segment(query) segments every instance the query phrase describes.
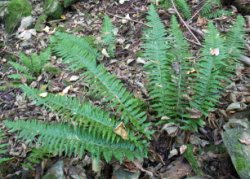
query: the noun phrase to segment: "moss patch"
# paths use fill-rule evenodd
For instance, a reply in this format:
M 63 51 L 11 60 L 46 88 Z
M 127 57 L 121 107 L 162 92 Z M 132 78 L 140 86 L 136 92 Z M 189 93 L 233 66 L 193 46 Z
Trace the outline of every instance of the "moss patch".
M 11 0 L 7 8 L 8 12 L 5 18 L 5 26 L 6 30 L 8 33 L 12 33 L 18 25 L 23 17 L 31 15 L 32 7 L 28 0 Z

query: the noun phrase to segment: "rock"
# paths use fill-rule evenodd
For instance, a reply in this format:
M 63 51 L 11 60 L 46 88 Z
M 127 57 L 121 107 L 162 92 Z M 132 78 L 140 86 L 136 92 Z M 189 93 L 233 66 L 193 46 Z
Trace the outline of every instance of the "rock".
M 69 169 L 68 173 L 71 178 L 74 179 L 87 179 L 87 176 L 86 176 L 84 168 L 80 166 L 71 166 Z
M 34 20 L 35 19 L 31 16 L 26 16 L 28 17 L 23 17 L 21 21 L 21 24 L 18 29 L 18 32 L 21 32 L 27 29 L 29 28 L 27 27 L 30 27 Z
M 47 171 L 46 175 L 41 178 L 43 179 L 65 179 L 63 168 L 64 167 L 64 163 L 63 161 L 59 161 L 57 162 Z
M 250 123 L 247 116 L 249 114 L 245 113 L 242 115 L 236 115 L 229 119 L 229 122 L 222 127 L 226 130 L 222 133 L 222 138 L 228 152 L 230 156 L 234 166 L 241 179 L 246 179 L 250 178 L 250 127 Z M 235 118 L 237 117 L 242 117 L 240 118 Z
M 229 129 L 224 132 L 223 133 L 222 137 L 225 145 L 233 163 L 236 170 L 240 177 L 240 178 L 245 179 L 249 179 L 250 177 L 250 157 L 249 159 L 250 153 L 250 145 L 247 145 L 241 142 L 240 140 L 244 133 L 248 133 L 246 134 L 250 135 L 250 130 L 244 130 L 241 128 L 236 128 L 234 129 Z
M 8 3 L 7 11 L 8 11 L 5 17 L 5 28 L 8 33 L 12 33 L 18 25 L 23 17 L 29 16 L 31 15 L 32 7 L 28 0 L 11 0 L 9 4 Z
M 120 168 L 116 170 L 114 170 L 113 175 L 112 179 L 113 178 L 118 179 L 138 179 L 140 175 L 140 171 L 132 172 L 130 172 L 124 169 L 124 168 Z
M 44 3 L 44 13 L 49 17 L 53 19 L 59 19 L 61 16 L 63 12 L 63 4 L 58 0 L 45 0 Z

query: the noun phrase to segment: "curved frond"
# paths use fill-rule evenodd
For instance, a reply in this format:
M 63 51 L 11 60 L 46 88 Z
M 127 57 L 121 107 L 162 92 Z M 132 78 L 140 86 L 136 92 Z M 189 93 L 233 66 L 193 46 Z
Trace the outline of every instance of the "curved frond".
M 59 155 L 72 156 L 78 156 L 82 158 L 86 150 L 92 154 L 92 155 L 97 156 L 103 155 L 106 161 L 110 161 L 113 156 L 120 161 L 127 159 L 125 158 L 132 160 L 136 158 L 140 159 L 146 156 L 146 151 L 139 151 L 134 145 L 127 141 L 122 141 L 116 142 L 106 141 L 98 131 L 90 131 L 84 127 L 79 127 L 77 128 L 62 124 L 48 124 L 40 122 L 36 120 L 27 121 L 19 120 L 15 122 L 9 121 L 5 121 L 5 125 L 10 128 L 10 132 L 17 132 L 18 136 L 22 139 L 29 143 L 35 140 L 49 151 Z

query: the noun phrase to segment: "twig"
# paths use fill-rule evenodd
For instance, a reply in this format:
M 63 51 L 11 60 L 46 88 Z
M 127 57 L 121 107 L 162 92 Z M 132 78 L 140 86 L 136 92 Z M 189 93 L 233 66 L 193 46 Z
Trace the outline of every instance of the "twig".
M 14 53 L 7 50 L 6 47 L 0 51 L 0 55 L 2 53 L 7 53 L 12 55 L 18 58 L 20 57 Z
M 194 38 L 196 40 L 197 44 L 201 45 L 200 41 L 199 40 L 193 33 L 190 29 L 186 22 L 185 22 L 180 14 L 177 9 L 173 1 L 174 0 L 171 0 L 171 2 L 173 6 L 173 7 L 175 10 L 179 18 L 183 24 Z
M 128 18 L 127 18 L 117 15 L 107 12 L 105 13 L 114 17 L 120 18 L 121 19 L 125 19 L 129 21 L 130 21 L 141 24 L 148 27 L 152 27 L 142 22 Z

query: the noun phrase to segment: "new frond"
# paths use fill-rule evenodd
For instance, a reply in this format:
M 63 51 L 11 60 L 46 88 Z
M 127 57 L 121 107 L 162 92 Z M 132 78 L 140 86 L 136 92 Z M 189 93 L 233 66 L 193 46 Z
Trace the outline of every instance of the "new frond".
M 116 41 L 114 33 L 114 29 L 111 19 L 106 15 L 105 14 L 102 28 L 102 42 L 105 48 L 107 48 L 107 51 L 110 56 L 113 57 L 115 53 L 115 41 Z
M 40 122 L 36 120 L 27 121 L 19 120 L 15 122 L 9 121 L 5 121 L 5 125 L 10 128 L 10 132 L 16 132 L 20 138 L 24 140 L 28 143 L 30 143 L 35 140 L 37 144 L 39 144 L 55 154 L 69 156 L 78 156 L 82 158 L 86 150 L 95 156 L 104 156 L 106 161 L 110 161 L 114 157 L 120 161 L 127 159 L 132 160 L 135 158 L 139 159 L 145 157 L 146 153 L 145 151 L 138 151 L 134 145 L 127 141 L 122 141 L 116 142 L 106 141 L 99 132 L 98 130 L 95 134 L 93 131 L 90 131 L 85 127 L 76 128 L 68 125 L 60 124 L 48 124 Z

